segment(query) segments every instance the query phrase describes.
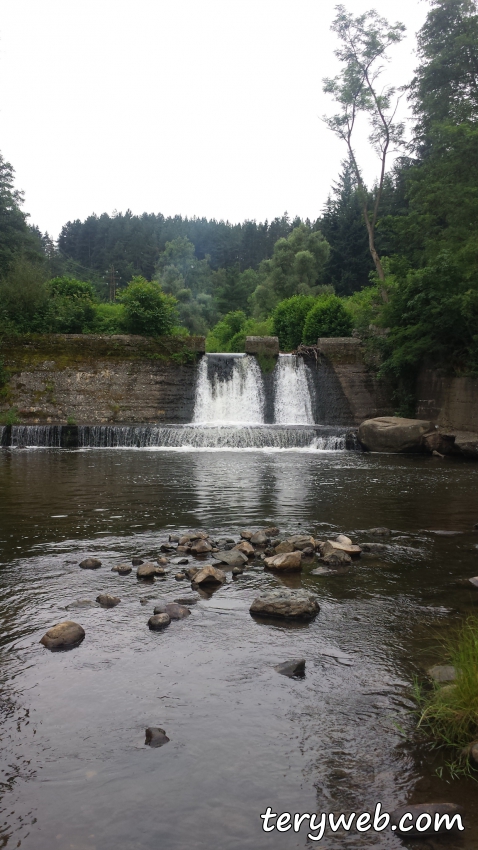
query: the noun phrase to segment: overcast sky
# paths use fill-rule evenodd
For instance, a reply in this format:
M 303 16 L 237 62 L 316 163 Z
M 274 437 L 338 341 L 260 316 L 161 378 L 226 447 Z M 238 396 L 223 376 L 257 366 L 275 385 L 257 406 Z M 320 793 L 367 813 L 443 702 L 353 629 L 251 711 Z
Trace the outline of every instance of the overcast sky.
M 266 220 L 288 211 L 291 216 L 317 218 L 346 151 L 319 119 L 333 108 L 329 97 L 322 93 L 322 78 L 338 70 L 333 53 L 337 41 L 329 29 L 334 14 L 335 0 L 0 0 L 0 150 L 16 169 L 17 184 L 26 194 L 25 208 L 31 215 L 31 222 L 56 237 L 65 221 L 107 211 L 157 212 L 241 221 L 247 218 Z M 399 19 L 407 25 L 407 40 L 392 52 L 391 79 L 398 85 L 408 81 L 416 64 L 415 33 L 422 24 L 430 5 L 419 0 L 350 0 L 345 6 L 357 13 L 373 8 L 393 22 Z M 376 169 L 364 140 L 357 146 L 370 181 Z

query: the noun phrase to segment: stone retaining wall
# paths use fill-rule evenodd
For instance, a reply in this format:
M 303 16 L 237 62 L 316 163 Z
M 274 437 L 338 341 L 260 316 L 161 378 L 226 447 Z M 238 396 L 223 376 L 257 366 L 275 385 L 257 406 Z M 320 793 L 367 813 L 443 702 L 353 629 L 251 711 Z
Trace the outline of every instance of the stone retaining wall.
M 203 337 L 165 337 L 156 339 L 128 336 L 49 335 L 4 339 L 0 344 L 5 379 L 0 390 L 0 412 L 4 421 L 8 421 L 9 413 L 24 424 L 74 423 L 81 424 L 190 422 L 193 414 L 197 364 L 198 358 L 205 349 Z

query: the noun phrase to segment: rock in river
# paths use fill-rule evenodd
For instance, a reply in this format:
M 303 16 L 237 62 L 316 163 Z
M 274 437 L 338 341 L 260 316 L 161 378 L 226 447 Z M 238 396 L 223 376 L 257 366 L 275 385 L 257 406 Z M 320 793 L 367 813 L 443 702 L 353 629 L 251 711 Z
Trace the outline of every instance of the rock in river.
M 254 557 L 255 553 L 254 547 L 247 541 L 243 541 L 233 547 L 232 551 L 239 551 L 247 557 Z
M 162 746 L 170 741 L 169 737 L 166 736 L 165 730 L 158 727 L 148 727 L 145 731 L 145 744 L 151 746 L 149 747 L 157 748 Z
M 148 625 L 151 630 L 161 630 L 170 625 L 171 619 L 167 613 L 160 613 L 149 618 Z
M 79 566 L 83 569 L 97 569 L 102 566 L 102 562 L 95 558 L 86 558 L 79 563 Z
M 301 676 L 305 675 L 305 659 L 294 659 L 286 661 L 274 666 L 274 669 L 279 673 L 288 677 Z
M 221 570 L 211 565 L 207 565 L 195 574 L 193 580 L 194 584 L 200 585 L 203 584 L 223 584 L 226 580 L 226 574 Z
M 248 556 L 238 549 L 233 549 L 228 551 L 224 550 L 214 554 L 214 559 L 233 567 L 237 566 L 242 567 L 248 562 Z
M 146 562 L 139 566 L 137 570 L 137 579 L 153 579 L 157 575 L 161 576 L 165 575 L 165 569 L 150 562 Z
M 111 568 L 111 571 L 117 572 L 120 575 L 127 575 L 132 572 L 132 568 L 129 564 L 125 563 L 121 563 L 121 564 L 116 565 Z
M 372 452 L 398 453 L 402 452 L 425 451 L 423 440 L 425 435 L 436 430 L 434 424 L 430 421 L 388 416 L 366 420 L 359 425 L 358 438 L 365 449 Z
M 115 596 L 107 594 L 101 594 L 96 597 L 96 600 L 102 607 L 109 608 L 115 607 L 117 605 L 121 602 L 121 599 Z
M 142 559 L 139 557 L 133 557 L 132 560 L 132 565 L 135 566 L 139 566 L 143 564 L 144 563 Z
M 282 588 L 265 592 L 255 599 L 250 608 L 250 613 L 256 615 L 289 619 L 306 620 L 313 619 L 318 613 L 320 609 L 317 597 L 313 594 L 301 589 L 293 590 L 295 589 Z
M 296 571 L 302 569 L 302 553 L 298 551 L 281 554 L 265 558 L 264 562 L 269 569 L 284 571 Z
M 173 602 L 171 603 L 167 603 L 166 608 L 166 612 L 169 616 L 171 620 L 179 620 L 184 619 L 190 615 L 190 610 L 184 605 Z
M 211 544 L 207 540 L 201 539 L 192 545 L 191 549 L 192 555 L 205 555 L 211 552 L 213 548 Z
M 188 606 L 196 604 L 199 600 L 199 596 L 198 595 L 194 596 L 190 596 L 178 598 L 173 601 L 179 605 L 183 605 Z
M 47 648 L 52 649 L 59 649 L 72 647 L 80 643 L 85 638 L 85 631 L 80 625 L 72 621 L 64 621 L 49 629 L 39 642 Z
M 267 545 L 269 538 L 264 530 L 260 530 L 255 532 L 250 539 L 251 544 L 261 546 Z

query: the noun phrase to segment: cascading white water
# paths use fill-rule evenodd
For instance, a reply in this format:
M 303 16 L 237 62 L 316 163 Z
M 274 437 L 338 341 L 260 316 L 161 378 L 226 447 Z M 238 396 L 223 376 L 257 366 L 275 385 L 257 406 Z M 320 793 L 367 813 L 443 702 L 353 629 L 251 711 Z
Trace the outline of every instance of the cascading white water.
M 307 379 L 306 366 L 302 357 L 291 354 L 280 354 L 274 376 L 275 399 L 274 404 L 274 423 L 291 425 L 304 424 L 314 424 L 310 391 Z
M 261 370 L 255 358 L 247 355 L 236 354 L 218 355 L 204 355 L 199 366 L 193 422 L 197 424 L 246 424 L 255 425 L 264 423 L 264 394 Z

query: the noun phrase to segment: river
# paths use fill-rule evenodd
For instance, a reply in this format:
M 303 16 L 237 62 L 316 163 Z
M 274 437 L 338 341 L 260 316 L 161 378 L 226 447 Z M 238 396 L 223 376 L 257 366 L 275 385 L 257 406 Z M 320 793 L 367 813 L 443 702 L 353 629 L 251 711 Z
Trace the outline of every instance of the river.
M 464 615 L 477 609 L 478 596 L 458 581 L 477 574 L 478 465 L 421 456 L 383 456 L 341 451 L 218 451 L 4 449 L 0 454 L 1 617 L 3 622 L 0 663 L 2 698 L 0 719 L 3 750 L 1 847 L 29 850 L 212 850 L 260 850 L 311 846 L 305 832 L 263 833 L 260 816 L 270 805 L 274 812 L 371 812 L 379 800 L 387 811 L 403 803 L 442 800 L 465 803 L 468 816 L 465 836 L 447 841 L 447 847 L 477 848 L 476 784 L 466 779 L 451 783 L 435 774 L 444 758 L 413 740 L 412 680 L 442 658 L 441 641 Z M 151 586 L 110 571 L 113 564 L 134 556 L 155 557 L 170 533 L 202 528 L 217 537 L 239 537 L 239 530 L 275 524 L 284 535 L 305 530 L 320 538 L 342 531 L 357 541 L 372 540 L 366 530 L 380 525 L 391 528 L 393 548 L 380 556 L 363 555 L 345 575 L 278 577 L 255 565 L 192 607 L 192 615 L 158 634 L 147 629 L 156 598 L 175 599 L 191 592 L 188 583 L 174 580 L 175 568 Z M 260 623 L 249 615 L 249 605 L 262 588 L 284 584 L 314 589 L 322 605 L 317 619 L 307 624 Z M 67 652 L 50 653 L 38 641 L 49 626 L 70 617 L 87 631 L 83 644 Z M 329 833 L 316 847 L 403 848 L 400 838 L 388 833 Z M 119 595 L 122 603 L 113 609 L 64 610 L 74 599 L 94 599 L 101 591 Z M 288 679 L 273 670 L 278 661 L 304 656 L 307 671 L 304 679 Z M 172 740 L 157 750 L 143 745 L 146 726 L 161 726 Z M 77 567 L 86 555 L 99 556 L 104 566 L 95 572 Z M 448 537 L 431 533 L 437 529 L 463 533 Z

